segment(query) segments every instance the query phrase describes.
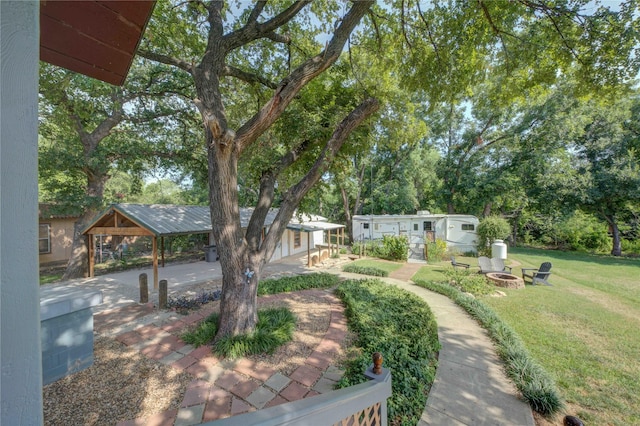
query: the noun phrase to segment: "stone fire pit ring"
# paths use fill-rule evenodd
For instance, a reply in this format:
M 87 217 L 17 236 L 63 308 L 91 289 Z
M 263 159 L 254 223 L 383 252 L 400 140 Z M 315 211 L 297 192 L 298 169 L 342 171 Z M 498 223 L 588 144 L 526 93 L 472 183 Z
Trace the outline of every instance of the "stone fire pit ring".
M 518 276 L 504 272 L 490 272 L 485 275 L 488 280 L 493 283 L 497 286 L 505 288 L 520 289 L 525 288 L 524 280 Z

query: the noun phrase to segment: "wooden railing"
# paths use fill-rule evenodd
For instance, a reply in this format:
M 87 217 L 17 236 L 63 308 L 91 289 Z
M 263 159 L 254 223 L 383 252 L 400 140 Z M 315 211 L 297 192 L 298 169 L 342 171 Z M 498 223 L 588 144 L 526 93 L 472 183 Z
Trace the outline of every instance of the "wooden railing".
M 382 358 L 378 352 L 374 356 L 374 362 L 364 374 L 370 381 L 361 384 L 296 401 L 204 424 L 210 426 L 243 426 L 258 425 L 262 426 L 279 425 L 319 425 L 360 426 L 387 425 L 387 398 L 391 396 L 391 373 L 381 366 Z

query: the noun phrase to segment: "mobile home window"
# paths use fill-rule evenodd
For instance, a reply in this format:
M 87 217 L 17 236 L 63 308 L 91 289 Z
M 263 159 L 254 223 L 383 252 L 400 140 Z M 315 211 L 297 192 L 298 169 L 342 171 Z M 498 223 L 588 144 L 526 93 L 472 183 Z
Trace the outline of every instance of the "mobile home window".
M 462 230 L 473 231 L 474 229 L 474 224 L 462 224 Z
M 416 222 L 414 225 L 413 223 L 413 229 L 414 231 L 418 231 L 419 226 L 418 225 Z
M 295 231 L 294 232 L 294 248 L 299 248 L 301 245 L 301 231 L 297 230 Z
M 423 230 L 426 231 L 432 231 L 432 222 L 430 221 L 426 221 L 424 222 L 423 223 Z
M 369 229 L 369 223 L 363 223 L 363 229 Z
M 50 228 L 50 224 L 39 224 L 39 254 L 46 254 L 51 252 Z

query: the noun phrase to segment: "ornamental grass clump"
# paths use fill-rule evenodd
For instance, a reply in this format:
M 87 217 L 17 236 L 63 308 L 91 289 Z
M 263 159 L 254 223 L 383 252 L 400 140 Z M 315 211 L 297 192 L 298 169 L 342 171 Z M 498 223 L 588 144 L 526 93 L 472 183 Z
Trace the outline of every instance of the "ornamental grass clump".
M 312 273 L 274 279 L 267 279 L 260 281 L 257 292 L 258 296 L 316 288 L 329 288 L 337 285 L 340 279 L 337 275 L 326 273 Z
M 215 354 L 229 358 L 238 358 L 248 355 L 265 353 L 270 355 L 280 346 L 292 340 L 296 322 L 295 316 L 286 307 L 265 309 L 258 311 L 258 321 L 255 331 L 248 335 L 230 336 L 221 338 L 213 345 L 212 350 Z M 212 342 L 216 334 L 219 315 L 214 313 L 204 320 L 196 329 L 181 336 L 182 340 L 197 347 Z
M 361 354 L 347 364 L 345 373 L 338 386 L 342 388 L 364 382 L 363 372 L 371 364 L 371 355 L 375 352 L 380 352 L 384 358 L 383 367 L 392 371 L 392 395 L 388 401 L 388 419 L 390 424 L 407 425 L 417 424 L 424 409 L 428 393 L 435 376 L 435 369 L 439 347 L 436 322 L 430 309 L 423 300 L 412 294 L 392 286 L 385 285 L 382 281 L 376 279 L 350 280 L 341 283 L 336 292 L 345 305 L 345 313 L 349 321 L 350 328 L 358 337 L 355 343 Z
M 378 268 L 372 267 L 361 266 L 354 264 L 348 264 L 342 267 L 344 272 L 353 273 L 364 275 L 376 276 L 381 277 L 387 277 L 389 274 L 389 272 Z

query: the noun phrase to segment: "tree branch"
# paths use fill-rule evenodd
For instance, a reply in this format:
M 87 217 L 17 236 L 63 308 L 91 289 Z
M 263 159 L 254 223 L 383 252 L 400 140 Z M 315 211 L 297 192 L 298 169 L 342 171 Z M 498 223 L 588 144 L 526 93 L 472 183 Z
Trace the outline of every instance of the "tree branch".
M 318 55 L 307 60 L 282 81 L 271 99 L 249 120 L 239 129 L 236 135 L 236 141 L 239 154 L 254 141 L 279 118 L 289 104 L 305 85 L 332 65 L 339 57 L 349 36 L 362 17 L 369 9 L 374 2 L 369 0 L 355 2 L 334 33 L 325 50 Z
M 147 59 L 177 67 L 193 75 L 193 69 L 194 65 L 183 60 L 166 55 L 160 54 L 154 52 L 143 50 L 138 50 L 137 53 L 138 55 Z
M 262 245 L 261 250 L 268 255 L 275 249 L 278 237 L 289 222 L 301 200 L 328 169 L 333 159 L 348 137 L 351 132 L 365 120 L 378 110 L 379 102 L 374 98 L 369 98 L 364 101 L 346 117 L 338 125 L 314 164 L 304 177 L 286 192 L 275 219 Z
M 251 84 L 258 83 L 263 85 L 272 89 L 277 89 L 277 84 L 263 77 L 256 74 L 247 72 L 235 67 L 227 65 L 222 69 L 222 76 L 230 76 Z
M 258 12 L 256 9 L 260 7 L 258 3 L 254 8 L 246 25 L 239 29 L 225 36 L 224 37 L 227 48 L 231 51 L 251 41 L 264 37 L 269 37 L 268 34 L 272 34 L 274 31 L 287 23 L 295 17 L 306 5 L 310 3 L 310 0 L 300 0 L 295 2 L 282 12 L 271 19 L 261 24 L 257 23 L 257 18 L 262 9 L 263 5 Z

